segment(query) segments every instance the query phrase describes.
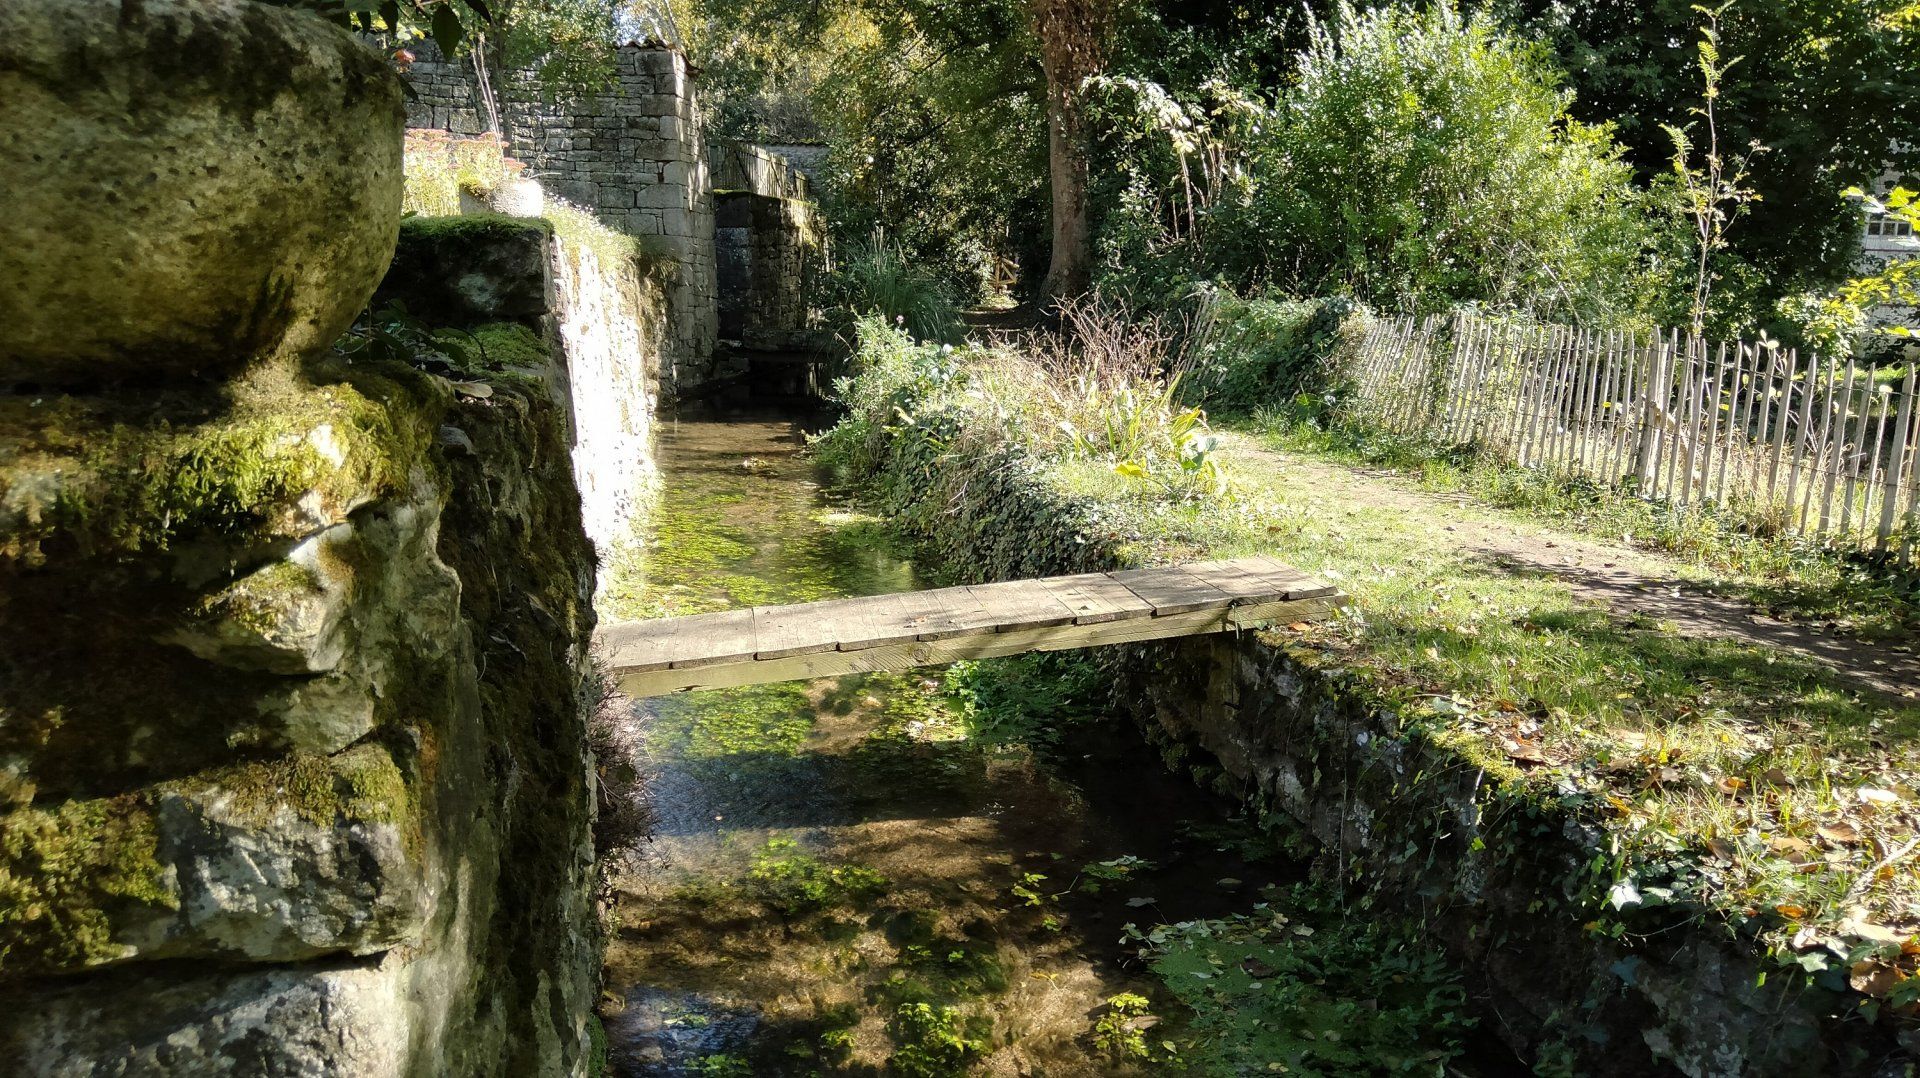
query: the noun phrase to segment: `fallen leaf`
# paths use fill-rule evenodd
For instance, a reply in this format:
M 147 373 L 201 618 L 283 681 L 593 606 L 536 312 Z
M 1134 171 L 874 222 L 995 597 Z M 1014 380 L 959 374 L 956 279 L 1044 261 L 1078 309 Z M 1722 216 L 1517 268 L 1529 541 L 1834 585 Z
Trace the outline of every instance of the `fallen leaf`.
M 1768 841 L 1769 847 L 1794 863 L 1803 863 L 1811 857 L 1812 845 L 1804 839 L 1785 836 L 1775 836 Z
M 489 399 L 493 394 L 493 388 L 485 383 L 464 381 L 453 381 L 449 383 L 457 394 L 478 399 Z
M 1850 971 L 1849 984 L 1857 991 L 1870 996 L 1885 997 L 1906 978 L 1898 969 L 1877 962 L 1866 961 L 1854 965 Z
M 1828 842 L 1839 845 L 1847 845 L 1857 843 L 1860 839 L 1860 835 L 1856 827 L 1844 822 L 1831 825 L 1822 825 L 1816 828 L 1817 835 Z
M 1708 850 L 1714 858 L 1731 863 L 1737 860 L 1737 851 L 1722 839 L 1715 838 L 1708 841 Z
M 1804 919 L 1808 912 L 1804 907 L 1792 904 L 1779 904 L 1774 907 L 1775 912 L 1790 920 L 1798 921 Z

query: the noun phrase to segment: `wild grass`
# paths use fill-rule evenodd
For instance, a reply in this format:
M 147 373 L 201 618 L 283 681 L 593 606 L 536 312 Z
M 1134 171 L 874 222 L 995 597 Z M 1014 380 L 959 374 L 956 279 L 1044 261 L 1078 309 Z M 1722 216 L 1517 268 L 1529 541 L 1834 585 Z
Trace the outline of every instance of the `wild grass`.
M 1201 409 L 1176 403 L 1181 370 L 1164 357 L 1174 334 L 1157 322 L 1125 324 L 1113 310 L 1091 303 L 1067 307 L 1065 330 L 1009 336 L 992 345 L 938 346 L 919 344 L 905 331 L 871 315 L 858 322 L 857 377 L 842 380 L 836 390 L 850 417 L 825 438 L 820 448 L 827 461 L 866 471 L 861 449 L 892 423 L 933 421 L 937 410 L 962 436 L 1022 445 L 1042 459 L 1071 461 L 1103 470 L 1131 484 L 1182 497 L 1223 496 L 1227 478 L 1216 453 L 1217 441 Z M 934 407 L 907 408 L 907 401 Z
M 910 261 L 901 248 L 877 230 L 867 241 L 853 244 L 834 271 L 827 285 L 832 305 L 862 317 L 879 319 L 902 330 L 915 340 L 954 344 L 962 338 L 963 325 L 955 290 L 937 271 Z
M 503 141 L 497 136 L 459 137 L 433 130 L 408 130 L 405 135 L 404 154 L 405 189 L 402 209 L 421 216 L 453 216 L 461 213 L 461 193 L 483 198 L 507 181 L 518 176 L 525 166 L 506 157 Z

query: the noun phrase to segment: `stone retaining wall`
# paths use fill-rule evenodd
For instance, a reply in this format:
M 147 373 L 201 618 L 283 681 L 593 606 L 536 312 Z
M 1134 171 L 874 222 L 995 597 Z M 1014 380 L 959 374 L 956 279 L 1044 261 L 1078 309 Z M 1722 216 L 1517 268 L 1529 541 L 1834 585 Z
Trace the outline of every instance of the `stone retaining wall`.
M 522 345 L 480 370 L 448 371 L 435 360 L 325 353 L 255 364 L 231 379 L 0 400 L 0 504 L 46 499 L 44 511 L 0 516 L 0 763 L 0 1058 L 16 1074 L 570 1075 L 584 1073 L 598 963 L 591 833 L 593 781 L 584 732 L 594 569 L 572 474 L 568 386 L 548 315 L 530 306 L 544 274 L 531 287 L 492 294 L 469 320 Z M 519 261 L 546 265 L 545 231 L 518 224 Z
M 594 214 L 605 225 L 640 239 L 676 267 L 666 289 L 669 326 L 661 375 L 670 390 L 683 391 L 711 379 L 718 315 L 715 273 L 713 190 L 695 80 L 684 55 L 671 48 L 629 45 L 616 50 L 614 83 L 602 93 L 551 92 L 528 73 L 494 78 L 508 149 L 549 192 Z M 447 61 L 429 43 L 421 43 L 408 76 L 417 96 L 408 105 L 408 125 L 474 136 L 488 131 L 487 113 L 470 58 Z

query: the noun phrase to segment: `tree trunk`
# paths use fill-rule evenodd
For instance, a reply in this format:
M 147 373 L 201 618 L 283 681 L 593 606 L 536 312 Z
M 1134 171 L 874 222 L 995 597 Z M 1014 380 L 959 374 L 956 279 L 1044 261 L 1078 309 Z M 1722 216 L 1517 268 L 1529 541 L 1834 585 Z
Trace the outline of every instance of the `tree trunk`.
M 1049 306 L 1083 295 L 1091 285 L 1092 258 L 1088 195 L 1090 175 L 1084 120 L 1076 86 L 1056 84 L 1050 71 L 1047 110 L 1049 133 L 1049 166 L 1052 203 L 1052 243 L 1049 269 L 1042 287 L 1042 296 Z
M 1115 0 L 1029 0 L 1041 46 L 1041 58 L 1047 81 L 1046 107 L 1049 131 L 1049 167 L 1052 198 L 1052 245 L 1050 266 L 1042 288 L 1043 299 L 1051 305 L 1077 297 L 1090 288 L 1092 271 L 1091 232 L 1088 199 L 1090 168 L 1082 89 L 1086 79 L 1103 70 L 1115 20 Z

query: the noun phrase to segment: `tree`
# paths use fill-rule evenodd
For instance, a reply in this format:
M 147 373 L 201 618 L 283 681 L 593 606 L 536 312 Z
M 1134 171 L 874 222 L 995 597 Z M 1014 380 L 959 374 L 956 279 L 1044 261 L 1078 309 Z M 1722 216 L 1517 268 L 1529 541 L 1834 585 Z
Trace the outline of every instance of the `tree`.
M 1766 320 L 1780 294 L 1827 288 L 1852 275 L 1859 252 L 1859 213 L 1843 194 L 1849 187 L 1867 184 L 1889 167 L 1907 174 L 1920 167 L 1920 139 L 1914 138 L 1910 102 L 1920 97 L 1920 17 L 1912 0 L 1766 0 L 1734 7 L 1722 21 L 1722 49 L 1747 58 L 1724 82 L 1717 102 L 1723 145 L 1738 147 L 1758 141 L 1770 151 L 1753 162 L 1750 182 L 1760 198 L 1715 265 L 1723 276 L 1710 318 L 1721 331 L 1747 331 Z M 1693 0 L 1480 0 L 1529 36 L 1547 42 L 1576 95 L 1571 114 L 1590 123 L 1611 123 L 1643 182 L 1652 183 L 1668 170 L 1673 147 L 1661 124 L 1683 122 L 1685 103 L 1697 99 Z M 1685 303 L 1676 303 L 1670 317 L 1685 317 Z
M 1726 58 L 1721 52 L 1720 20 L 1733 0 L 1717 8 L 1695 7 L 1704 19 L 1697 47 L 1697 65 L 1704 83 L 1703 103 L 1691 110 L 1705 130 L 1701 161 L 1696 165 L 1693 126 L 1663 125 L 1674 145 L 1673 169 L 1681 195 L 1681 208 L 1691 222 L 1696 253 L 1688 326 L 1695 336 L 1703 335 L 1716 273 L 1712 258 L 1728 245 L 1727 233 L 1734 220 L 1745 213 L 1759 195 L 1746 185 L 1751 158 L 1766 149 L 1757 142 L 1751 144 L 1748 155 L 1726 155 L 1721 148 L 1717 101 L 1727 75 L 1744 57 Z
M 1089 197 L 1090 173 L 1085 84 L 1104 70 L 1115 30 L 1118 0 L 1028 0 L 1040 44 L 1040 57 L 1047 81 L 1046 100 L 1052 216 L 1052 244 L 1050 265 L 1040 294 L 1055 304 L 1078 296 L 1090 288 L 1093 262 Z

